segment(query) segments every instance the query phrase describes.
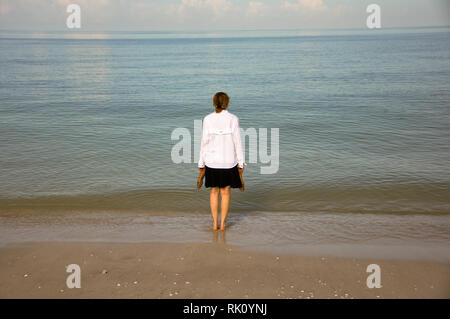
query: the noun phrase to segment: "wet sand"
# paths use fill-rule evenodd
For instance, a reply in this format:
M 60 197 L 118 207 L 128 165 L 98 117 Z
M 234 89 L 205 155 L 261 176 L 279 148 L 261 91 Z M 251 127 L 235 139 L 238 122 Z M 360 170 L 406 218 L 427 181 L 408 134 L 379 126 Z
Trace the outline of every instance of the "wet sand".
M 221 243 L 100 243 L 50 242 L 10 244 L 0 248 L 0 298 L 450 298 L 450 265 L 444 263 L 395 260 L 313 257 L 252 251 Z M 70 289 L 65 285 L 68 274 L 65 267 L 70 264 L 78 264 L 81 269 L 81 288 Z M 381 267 L 381 288 L 369 289 L 366 284 L 367 277 L 366 266 L 375 263 Z

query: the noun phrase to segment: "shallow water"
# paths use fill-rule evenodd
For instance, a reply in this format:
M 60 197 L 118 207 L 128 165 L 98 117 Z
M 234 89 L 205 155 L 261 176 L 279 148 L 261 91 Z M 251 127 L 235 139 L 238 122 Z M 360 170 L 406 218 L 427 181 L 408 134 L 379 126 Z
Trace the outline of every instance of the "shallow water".
M 101 212 L 73 213 L 30 214 L 0 217 L 0 244 L 54 241 L 125 242 L 213 242 L 220 244 L 235 245 L 245 249 L 268 251 L 272 253 L 291 253 L 303 255 L 422 260 L 429 260 L 450 263 L 450 216 L 365 214 L 342 214 L 282 212 L 229 213 L 226 232 L 212 231 L 211 218 L 209 214 L 178 214 L 169 216 L 131 213 L 127 214 Z

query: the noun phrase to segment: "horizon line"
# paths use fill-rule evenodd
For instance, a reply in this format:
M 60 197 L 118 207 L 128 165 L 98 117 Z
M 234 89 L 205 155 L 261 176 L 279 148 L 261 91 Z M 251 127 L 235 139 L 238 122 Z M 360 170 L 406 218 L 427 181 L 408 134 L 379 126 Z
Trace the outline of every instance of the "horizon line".
M 125 33 L 138 32 L 144 33 L 185 32 L 191 33 L 226 32 L 251 31 L 321 31 L 325 30 L 327 31 L 334 30 L 338 31 L 351 30 L 366 30 L 368 27 L 359 27 L 317 28 L 302 28 L 262 29 L 211 29 L 207 30 L 203 29 L 154 29 L 142 30 L 136 29 L 124 30 L 102 29 L 67 29 L 44 29 L 40 30 L 32 29 L 6 29 L 0 28 L 0 32 L 6 31 L 25 32 L 69 32 L 73 33 L 82 32 L 115 32 L 119 33 L 121 32 Z M 450 24 L 445 25 L 438 25 L 404 26 L 391 26 L 383 27 L 377 30 L 390 29 L 406 29 L 429 28 L 450 28 Z

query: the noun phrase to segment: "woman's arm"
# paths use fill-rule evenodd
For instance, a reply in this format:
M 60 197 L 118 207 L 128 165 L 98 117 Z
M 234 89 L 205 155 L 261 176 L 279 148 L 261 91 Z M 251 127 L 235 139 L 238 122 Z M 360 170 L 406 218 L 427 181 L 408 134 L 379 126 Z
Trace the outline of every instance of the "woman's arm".
M 203 121 L 202 130 L 202 134 L 200 150 L 198 165 L 198 168 L 201 169 L 205 167 L 205 158 L 206 146 L 208 143 L 208 133 L 206 127 L 206 118 L 204 118 Z
M 236 121 L 233 132 L 233 140 L 235 148 L 236 156 L 237 154 L 238 166 L 241 169 L 245 168 L 244 167 L 244 157 L 242 147 L 240 131 L 239 120 L 237 117 L 235 119 Z

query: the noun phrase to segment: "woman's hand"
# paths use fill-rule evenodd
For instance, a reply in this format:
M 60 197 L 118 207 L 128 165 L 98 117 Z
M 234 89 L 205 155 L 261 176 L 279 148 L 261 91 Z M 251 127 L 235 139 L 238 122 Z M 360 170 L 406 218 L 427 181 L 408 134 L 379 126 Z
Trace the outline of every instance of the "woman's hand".
M 238 170 L 239 174 L 242 174 L 244 170 L 244 167 L 240 168 L 238 166 Z
M 205 174 L 205 170 L 204 166 L 203 168 L 198 167 L 200 174 L 199 172 L 199 176 L 197 182 L 197 189 L 200 189 L 203 183 L 203 181 Z

